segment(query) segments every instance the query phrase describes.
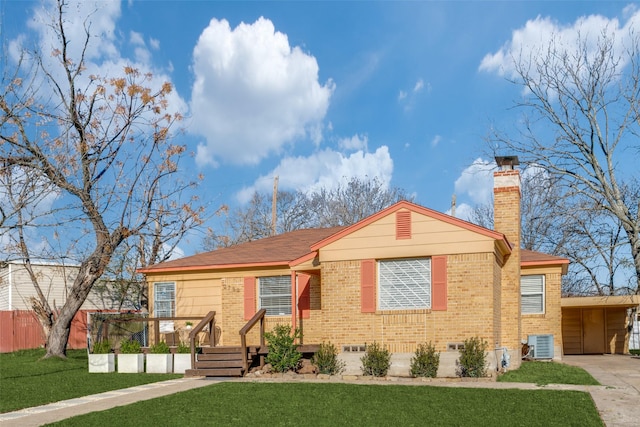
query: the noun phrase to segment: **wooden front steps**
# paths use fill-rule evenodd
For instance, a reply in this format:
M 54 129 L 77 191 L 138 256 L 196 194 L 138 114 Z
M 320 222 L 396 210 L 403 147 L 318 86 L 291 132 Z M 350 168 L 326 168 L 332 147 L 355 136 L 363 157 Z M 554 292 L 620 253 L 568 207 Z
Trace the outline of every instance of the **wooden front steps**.
M 268 351 L 267 347 L 253 346 L 249 346 L 244 353 L 241 346 L 217 346 L 215 347 L 201 347 L 201 353 L 196 353 L 196 359 L 194 369 L 190 369 L 185 372 L 185 376 L 227 377 L 242 377 L 247 373 L 244 372 L 243 355 L 247 358 L 249 367 L 258 365 L 258 359 L 267 355 Z M 319 348 L 319 344 L 304 344 L 297 347 L 304 357 L 310 358 Z
M 231 377 L 241 377 L 245 374 L 244 369 L 244 357 L 248 358 L 248 364 L 250 367 L 258 356 L 258 348 L 254 347 L 250 347 L 244 351 L 240 346 L 232 347 L 221 346 L 217 347 L 202 347 L 201 352 L 196 354 L 196 359 L 194 369 L 190 369 L 185 372 L 185 376 Z

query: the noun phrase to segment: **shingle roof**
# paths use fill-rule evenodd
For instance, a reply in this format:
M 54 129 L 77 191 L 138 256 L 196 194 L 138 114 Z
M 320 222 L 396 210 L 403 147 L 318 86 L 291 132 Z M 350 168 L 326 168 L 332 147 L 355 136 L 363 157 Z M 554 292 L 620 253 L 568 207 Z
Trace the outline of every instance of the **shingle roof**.
M 184 270 L 197 270 L 262 266 L 288 265 L 293 261 L 311 254 L 329 243 L 365 226 L 381 217 L 399 209 L 404 208 L 480 233 L 493 238 L 502 243 L 510 253 L 510 246 L 503 234 L 472 224 L 406 201 L 402 201 L 349 227 L 341 227 L 306 229 L 294 231 L 250 242 L 161 263 L 138 270 L 143 273 L 154 273 Z M 521 262 L 523 266 L 546 265 L 553 265 L 562 264 L 564 270 L 569 262 L 568 259 L 522 249 L 521 254 Z
M 307 229 L 294 231 L 233 246 L 161 263 L 139 270 L 144 273 L 149 273 L 165 271 L 188 270 L 256 265 L 285 265 L 312 252 L 310 246 L 343 229 L 344 227 L 327 228 Z
M 523 249 L 521 251 L 521 263 L 534 265 L 535 264 L 568 264 L 569 260 L 566 258 L 555 256 L 540 252 Z

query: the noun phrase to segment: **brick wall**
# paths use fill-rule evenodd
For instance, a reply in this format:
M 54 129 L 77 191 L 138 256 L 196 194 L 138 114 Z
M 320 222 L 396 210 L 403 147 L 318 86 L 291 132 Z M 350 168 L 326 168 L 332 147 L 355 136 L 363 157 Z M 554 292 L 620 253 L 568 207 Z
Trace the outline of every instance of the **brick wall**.
M 561 301 L 561 267 L 551 267 L 546 269 L 538 268 L 521 270 L 523 275 L 537 274 L 541 274 L 545 276 L 545 314 L 528 314 L 522 315 L 521 325 L 522 323 L 521 338 L 526 342 L 528 335 L 550 334 L 554 334 L 554 358 L 558 359 L 562 357 L 563 349 L 562 320 Z
M 457 343 L 474 336 L 480 336 L 492 346 L 496 335 L 494 302 L 496 291 L 496 262 L 492 253 L 449 255 L 447 261 L 448 293 L 448 306 L 446 311 L 416 310 L 378 311 L 374 313 L 362 313 L 360 305 L 360 260 L 322 263 L 321 312 L 311 311 L 311 318 L 303 320 L 305 342 L 312 343 L 330 341 L 341 349 L 345 345 L 359 345 L 375 341 L 384 345 L 393 353 L 414 352 L 418 344 L 431 341 L 439 351 L 447 351 L 447 343 Z

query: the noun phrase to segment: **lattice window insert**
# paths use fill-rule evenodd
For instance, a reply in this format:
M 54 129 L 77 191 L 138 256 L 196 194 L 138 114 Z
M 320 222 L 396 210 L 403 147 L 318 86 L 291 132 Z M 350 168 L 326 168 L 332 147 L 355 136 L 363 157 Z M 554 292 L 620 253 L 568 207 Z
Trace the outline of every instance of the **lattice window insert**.
M 416 258 L 409 259 L 382 260 L 378 262 L 378 283 L 379 287 L 378 308 L 384 310 L 417 309 L 431 308 L 431 258 Z

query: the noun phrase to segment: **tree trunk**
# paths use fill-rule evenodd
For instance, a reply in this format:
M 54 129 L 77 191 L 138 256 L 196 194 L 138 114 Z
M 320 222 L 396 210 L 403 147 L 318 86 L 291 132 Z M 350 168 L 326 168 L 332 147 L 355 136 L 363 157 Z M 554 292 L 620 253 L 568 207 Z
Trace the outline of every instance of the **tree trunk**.
M 73 319 L 86 299 L 93 285 L 102 274 L 108 261 L 108 257 L 102 259 L 94 253 L 81 266 L 65 304 L 59 312 L 51 330 L 47 343 L 45 358 L 53 357 L 66 358 L 66 352 L 68 340 L 70 334 L 71 324 Z

